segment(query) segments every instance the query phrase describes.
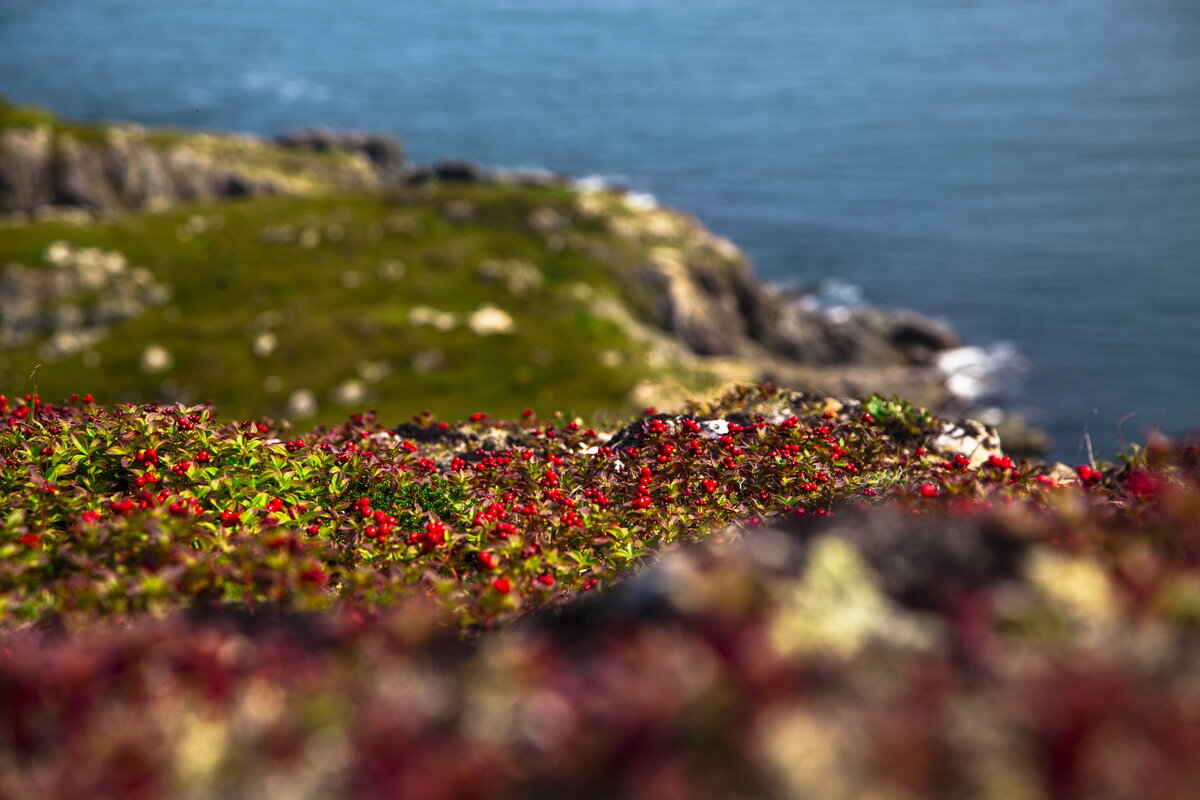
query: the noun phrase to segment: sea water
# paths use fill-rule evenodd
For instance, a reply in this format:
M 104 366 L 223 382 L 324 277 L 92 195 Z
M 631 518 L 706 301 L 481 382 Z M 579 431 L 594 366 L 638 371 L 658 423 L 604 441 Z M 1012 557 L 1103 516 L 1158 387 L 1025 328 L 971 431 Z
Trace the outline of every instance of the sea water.
M 394 131 L 416 161 L 463 156 L 492 165 L 541 167 L 614 179 L 696 215 L 746 250 L 764 277 L 796 285 L 818 284 L 866 303 L 912 307 L 952 323 L 974 347 L 976 380 L 962 384 L 1027 413 L 1055 436 L 1054 456 L 1076 461 L 1085 429 L 1098 453 L 1109 454 L 1154 426 L 1173 434 L 1200 426 L 1200 3 L 1190 0 L 448 0 L 432 2 L 370 0 L 167 3 L 147 0 L 0 0 L 0 93 L 68 115 L 272 134 L 313 124 Z

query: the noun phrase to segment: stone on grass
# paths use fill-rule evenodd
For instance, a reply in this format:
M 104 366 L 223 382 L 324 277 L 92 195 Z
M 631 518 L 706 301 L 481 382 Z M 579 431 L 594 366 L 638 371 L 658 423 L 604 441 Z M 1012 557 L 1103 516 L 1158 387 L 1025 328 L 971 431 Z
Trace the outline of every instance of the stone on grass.
M 511 333 L 514 327 L 513 319 L 507 312 L 492 304 L 483 304 L 469 318 L 469 326 L 476 335 L 483 336 Z
M 142 353 L 139 360 L 139 364 L 142 371 L 148 374 L 156 374 L 170 369 L 174 363 L 172 354 L 164 347 L 155 343 L 147 346 Z
M 318 410 L 318 403 L 315 393 L 306 387 L 292 391 L 287 402 L 286 411 L 288 418 L 309 418 L 315 416 Z

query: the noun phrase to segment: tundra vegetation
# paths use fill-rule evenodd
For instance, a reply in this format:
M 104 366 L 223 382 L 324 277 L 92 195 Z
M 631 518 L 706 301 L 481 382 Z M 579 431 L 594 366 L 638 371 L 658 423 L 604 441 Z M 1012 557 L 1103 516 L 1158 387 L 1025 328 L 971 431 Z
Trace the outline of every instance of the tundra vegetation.
M 0 401 L 0 478 L 6 499 L 0 540 L 0 787 L 6 797 L 244 797 L 855 796 L 1189 797 L 1199 786 L 1196 634 L 1200 611 L 1200 447 L 1157 440 L 1114 463 L 1055 470 L 996 452 L 948 452 L 945 422 L 895 398 L 845 402 L 747 385 L 671 416 L 646 412 L 612 439 L 569 415 L 525 412 L 505 421 L 478 412 L 453 425 L 424 413 L 395 428 L 359 413 L 340 425 L 301 431 L 286 423 L 221 418 L 211 406 L 97 405 L 89 395 L 50 406 L 36 397 Z

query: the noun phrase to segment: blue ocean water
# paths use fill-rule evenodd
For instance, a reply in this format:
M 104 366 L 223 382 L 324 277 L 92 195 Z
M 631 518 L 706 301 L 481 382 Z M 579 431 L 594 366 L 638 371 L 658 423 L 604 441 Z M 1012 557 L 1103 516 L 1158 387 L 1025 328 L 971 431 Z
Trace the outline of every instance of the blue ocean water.
M 392 131 L 403 138 L 413 159 L 466 156 L 491 165 L 534 166 L 613 177 L 694 214 L 747 250 L 765 277 L 799 284 L 834 277 L 860 288 L 867 302 L 912 307 L 946 319 L 975 344 L 1012 343 L 1027 367 L 999 381 L 1000 399 L 1026 411 L 1057 438 L 1053 456 L 1074 461 L 1086 425 L 1098 453 L 1113 454 L 1121 437 L 1139 441 L 1149 425 L 1174 433 L 1200 427 L 1200 2 L 1181 0 L 451 0 L 421 2 L 272 0 L 165 3 L 142 0 L 0 0 L 0 92 L 77 117 L 273 133 L 313 124 Z

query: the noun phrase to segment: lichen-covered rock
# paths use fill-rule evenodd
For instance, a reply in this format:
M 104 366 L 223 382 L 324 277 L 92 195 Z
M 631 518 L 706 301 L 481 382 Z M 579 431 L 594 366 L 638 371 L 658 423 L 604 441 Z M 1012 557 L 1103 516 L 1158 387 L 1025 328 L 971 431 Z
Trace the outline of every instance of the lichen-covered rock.
M 48 122 L 0 129 L 0 214 L 32 213 L 45 206 L 79 207 L 102 212 L 129 210 L 158 210 L 177 203 L 277 194 L 312 194 L 324 191 L 376 189 L 399 180 L 406 171 L 401 143 L 389 135 L 308 130 L 284 136 L 273 142 L 256 137 L 153 130 L 134 125 L 63 126 L 47 114 Z
M 80 353 L 100 341 L 113 325 L 138 316 L 148 309 L 164 304 L 170 295 L 169 287 L 160 283 L 144 268 L 129 265 L 123 254 L 59 241 L 48 246 L 43 256 L 44 263 L 34 268 L 14 263 L 0 268 L 0 349 L 36 343 L 42 357 L 52 360 Z
M 953 423 L 949 422 L 944 423 L 931 446 L 936 453 L 947 455 L 961 454 L 969 458 L 969 466 L 976 467 L 985 462 L 992 456 L 1003 457 L 1004 453 L 999 436 L 995 428 L 974 420 L 961 420 Z
M 0 131 L 0 211 L 29 211 L 54 202 L 53 186 L 45 178 L 51 172 L 53 135 L 48 125 L 29 128 L 12 128 Z

